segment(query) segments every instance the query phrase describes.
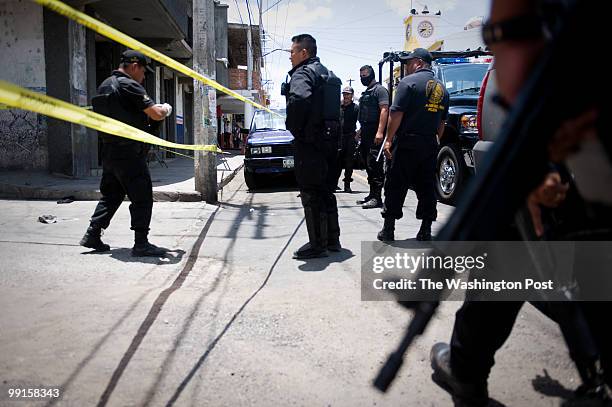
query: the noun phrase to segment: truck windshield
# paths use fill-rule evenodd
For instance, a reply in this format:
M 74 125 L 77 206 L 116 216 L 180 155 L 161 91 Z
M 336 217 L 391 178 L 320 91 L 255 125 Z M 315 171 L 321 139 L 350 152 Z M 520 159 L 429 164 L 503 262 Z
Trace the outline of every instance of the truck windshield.
M 256 111 L 253 120 L 252 125 L 251 132 L 263 131 L 274 130 L 285 130 L 285 122 L 284 118 L 270 113 L 266 111 Z
M 478 94 L 484 77 L 488 68 L 488 64 L 471 64 L 467 63 L 445 66 L 443 69 L 443 75 L 446 88 L 450 95 L 465 94 Z

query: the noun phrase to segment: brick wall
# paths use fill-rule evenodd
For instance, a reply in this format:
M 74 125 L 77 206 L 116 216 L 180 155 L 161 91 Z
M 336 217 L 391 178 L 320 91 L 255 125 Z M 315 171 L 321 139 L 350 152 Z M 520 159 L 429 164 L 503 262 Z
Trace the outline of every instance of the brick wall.
M 229 68 L 229 88 L 234 90 L 241 89 L 247 89 L 247 71 L 242 69 Z M 257 90 L 261 90 L 261 86 L 260 73 L 255 71 L 253 73 L 253 89 Z

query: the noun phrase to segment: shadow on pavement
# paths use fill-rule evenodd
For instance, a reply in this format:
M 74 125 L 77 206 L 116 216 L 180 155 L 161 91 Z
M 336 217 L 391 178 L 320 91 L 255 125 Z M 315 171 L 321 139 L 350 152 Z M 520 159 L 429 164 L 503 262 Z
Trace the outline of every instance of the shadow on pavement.
M 186 251 L 180 249 L 170 250 L 168 249 L 165 256 L 161 257 L 133 257 L 130 248 L 118 248 L 116 249 L 111 249 L 110 254 L 111 258 L 127 263 L 142 263 L 156 265 L 171 265 L 180 263 Z M 110 252 L 94 252 L 86 252 L 82 254 L 91 254 L 106 255 Z
M 129 363 L 147 334 L 151 327 L 155 322 L 164 305 L 172 294 L 181 288 L 184 282 L 192 271 L 209 230 L 218 212 L 218 207 L 209 217 L 207 221 L 193 245 L 186 263 L 170 287 L 167 288 L 161 292 L 154 302 L 131 342 L 113 373 L 106 387 L 97 404 L 99 406 L 106 406 L 113 392 Z M 121 249 L 124 253 L 129 252 L 129 249 Z
M 253 190 L 249 189 L 248 193 L 261 193 L 265 194 L 282 192 L 293 191 L 299 191 L 295 178 L 292 174 L 271 174 L 269 175 L 259 176 L 257 182 L 257 188 Z
M 288 240 L 275 259 L 268 272 L 264 280 L 261 284 L 240 307 L 226 324 L 219 334 L 215 336 L 206 349 L 187 374 L 176 389 L 174 393 L 166 404 L 167 407 L 174 406 L 184 390 L 207 360 L 210 354 L 219 342 L 240 316 L 249 303 L 265 288 L 270 278 L 278 263 L 285 253 L 289 245 L 290 245 L 304 221 L 303 218 L 296 227 Z
M 532 381 L 532 385 L 535 391 L 541 394 L 551 397 L 559 397 L 565 399 L 571 399 L 574 395 L 572 390 L 566 388 L 557 380 L 551 377 L 546 369 L 543 370 L 544 375 L 537 375 Z
M 303 261 L 304 263 L 298 266 L 298 269 L 303 272 L 318 272 L 323 271 L 330 265 L 336 263 L 341 263 L 345 261 L 350 259 L 355 256 L 349 249 L 344 248 L 339 252 L 329 252 L 329 257 L 311 259 L 305 260 L 295 260 L 298 261 Z

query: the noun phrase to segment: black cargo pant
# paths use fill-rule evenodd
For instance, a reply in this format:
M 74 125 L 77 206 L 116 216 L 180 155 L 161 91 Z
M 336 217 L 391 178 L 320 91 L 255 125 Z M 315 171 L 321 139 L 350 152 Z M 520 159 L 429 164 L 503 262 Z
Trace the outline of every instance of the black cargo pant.
M 151 220 L 153 203 L 152 188 L 152 183 L 145 157 L 140 155 L 129 158 L 114 158 L 110 151 L 105 151 L 103 158 L 103 172 L 100 187 L 102 197 L 97 205 L 91 219 L 91 223 L 104 229 L 108 227 L 115 213 L 127 195 L 131 202 L 129 208 L 131 216 L 131 229 L 138 232 L 148 232 Z
M 430 137 L 418 135 L 397 135 L 394 141 L 392 149 L 393 158 L 387 167 L 385 182 L 385 199 L 382 214 L 383 218 L 401 219 L 403 215 L 402 209 L 408 189 L 413 189 L 416 193 L 418 201 L 416 219 L 435 221 L 437 217 L 435 186 L 435 172 L 438 144 L 435 136 Z
M 454 374 L 462 381 L 479 382 L 486 381 L 494 364 L 494 355 L 509 337 L 523 302 L 506 302 L 466 301 L 457 312 L 451 342 L 451 367 Z M 577 365 L 592 361 L 601 351 L 602 367 L 608 365 L 608 384 L 610 379 L 609 372 L 610 355 L 601 347 L 606 340 L 610 340 L 610 335 L 602 331 L 610 332 L 603 316 L 608 315 L 612 310 L 610 303 L 536 302 L 532 304 L 550 318 L 559 324 L 571 357 Z M 600 332 L 594 331 L 593 318 L 598 319 Z
M 343 182 L 352 182 L 353 167 L 354 155 L 356 146 L 355 137 L 355 132 L 351 133 L 343 134 L 341 142 L 342 142 L 341 149 L 338 158 L 337 172 L 336 179 L 336 185 L 339 180 L 343 169 L 344 169 L 344 177 Z
M 378 129 L 377 126 L 366 125 L 362 125 L 361 132 L 361 143 L 360 147 L 363 160 L 366 164 L 366 169 L 370 191 L 370 197 L 381 200 L 381 197 L 385 174 L 384 173 L 384 158 L 381 154 L 380 160 L 377 161 L 378 154 L 382 145 L 373 143 Z
M 334 192 L 337 185 L 336 177 L 338 160 L 337 140 L 323 140 L 318 144 L 295 140 L 295 175 L 300 190 L 301 200 L 307 217 L 312 216 L 317 219 L 326 218 L 327 222 L 327 241 L 337 240 L 340 235 L 337 202 Z

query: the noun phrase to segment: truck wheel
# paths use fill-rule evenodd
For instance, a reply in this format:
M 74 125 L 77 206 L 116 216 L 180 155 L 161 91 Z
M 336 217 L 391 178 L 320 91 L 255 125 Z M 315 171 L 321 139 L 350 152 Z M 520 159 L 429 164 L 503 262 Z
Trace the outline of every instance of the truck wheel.
M 256 172 L 252 172 L 248 171 L 245 167 L 244 172 L 244 176 L 246 184 L 250 191 L 251 190 L 256 190 L 258 185 L 257 181 L 257 177 L 255 173 Z
M 465 174 L 465 166 L 461 159 L 461 155 L 459 149 L 453 145 L 446 145 L 441 148 L 437 157 L 436 176 L 436 188 L 440 202 L 451 205 L 455 204 L 460 191 Z

